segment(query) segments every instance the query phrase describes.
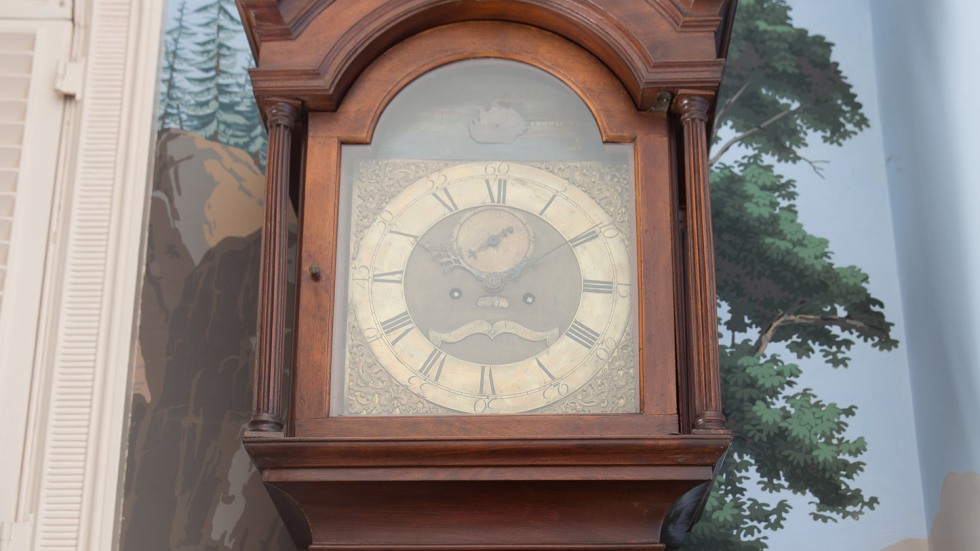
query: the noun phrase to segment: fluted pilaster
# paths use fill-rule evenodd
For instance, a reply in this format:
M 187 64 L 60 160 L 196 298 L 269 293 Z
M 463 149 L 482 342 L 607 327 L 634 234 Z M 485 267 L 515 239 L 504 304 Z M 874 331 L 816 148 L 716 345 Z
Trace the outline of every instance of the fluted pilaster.
M 710 104 L 707 99 L 694 95 L 679 95 L 672 109 L 679 116 L 683 129 L 683 147 L 686 206 L 686 292 L 689 317 L 688 338 L 690 349 L 690 385 L 693 410 L 693 427 L 694 432 L 724 430 L 725 424 L 721 401 L 718 337 L 717 300 L 715 281 L 714 252 L 709 191 L 708 145 L 706 128 Z
M 293 129 L 301 113 L 301 103 L 289 99 L 272 98 L 264 103 L 268 131 L 267 182 L 265 209 L 260 262 L 260 291 L 258 313 L 258 343 L 254 384 L 254 411 L 248 430 L 267 432 L 281 432 L 284 428 L 282 406 L 283 356 L 285 341 L 285 315 L 286 311 L 288 230 L 288 196 Z

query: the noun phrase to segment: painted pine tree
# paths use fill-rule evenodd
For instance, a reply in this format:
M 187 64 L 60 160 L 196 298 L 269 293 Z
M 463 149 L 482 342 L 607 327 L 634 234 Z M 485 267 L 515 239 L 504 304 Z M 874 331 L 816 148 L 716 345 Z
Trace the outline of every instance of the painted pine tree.
M 160 74 L 160 89 L 158 123 L 158 128 L 184 128 L 186 116 L 186 103 L 189 99 L 187 77 L 192 70 L 191 59 L 188 49 L 191 39 L 187 21 L 187 5 L 186 0 L 179 4 L 174 22 L 164 33 L 164 52 Z
M 791 505 L 779 496 L 791 493 L 812 497 L 811 518 L 825 522 L 858 517 L 879 503 L 854 484 L 864 467 L 865 439 L 846 436 L 847 421 L 857 414 L 856 408 L 828 402 L 806 388 L 797 387 L 802 368 L 795 361 L 817 355 L 832 367 L 849 367 L 848 352 L 858 339 L 882 351 L 897 347 L 879 301 L 869 293 L 867 275 L 855 266 L 836 266 L 826 240 L 810 234 L 800 223 L 795 205 L 797 183 L 778 174 L 779 163 L 808 163 L 819 175 L 820 164 L 803 156 L 800 151 L 812 138 L 839 145 L 869 125 L 855 94 L 831 56 L 833 46 L 822 37 L 793 26 L 786 0 L 740 0 L 717 115 L 711 181 L 720 318 L 723 403 L 735 439 L 701 521 L 684 544 L 685 550 L 767 550 L 765 532 L 781 529 Z M 751 483 L 773 497 L 764 501 L 746 494 Z
M 182 128 L 195 132 L 210 140 L 243 149 L 249 152 L 260 166 L 264 167 L 266 139 L 248 79 L 247 69 L 251 64 L 251 58 L 244 44 L 243 29 L 233 0 L 204 0 L 192 11 L 193 21 L 181 23 L 180 27 L 191 27 L 193 38 L 184 59 L 191 69 L 183 78 L 188 84 L 188 91 Z

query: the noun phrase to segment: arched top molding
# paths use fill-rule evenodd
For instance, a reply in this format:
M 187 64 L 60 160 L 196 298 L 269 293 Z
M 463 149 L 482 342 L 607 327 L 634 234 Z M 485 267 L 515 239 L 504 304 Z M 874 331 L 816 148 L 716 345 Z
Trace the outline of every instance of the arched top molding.
M 664 114 L 646 113 L 638 118 L 634 104 L 626 91 L 601 62 L 582 48 L 550 32 L 532 26 L 496 21 L 475 21 L 446 25 L 421 33 L 403 41 L 384 53 L 361 74 L 351 87 L 344 101 L 335 112 L 311 114 L 309 125 L 310 136 L 336 137 L 344 143 L 370 143 L 381 116 L 395 96 L 419 77 L 439 67 L 462 60 L 494 58 L 516 61 L 541 69 L 563 82 L 581 98 L 596 120 L 603 142 L 630 142 L 638 135 L 666 132 L 666 125 L 658 121 Z
M 251 73 L 253 87 L 258 98 L 287 97 L 301 100 L 310 111 L 333 111 L 363 70 L 389 48 L 411 36 L 438 26 L 467 21 L 509 21 L 543 28 L 576 43 L 602 61 L 619 78 L 638 109 L 651 109 L 659 92 L 688 88 L 716 90 L 720 83 L 725 53 L 720 45 L 725 44 L 734 10 L 734 0 L 277 0 L 236 0 L 258 65 Z

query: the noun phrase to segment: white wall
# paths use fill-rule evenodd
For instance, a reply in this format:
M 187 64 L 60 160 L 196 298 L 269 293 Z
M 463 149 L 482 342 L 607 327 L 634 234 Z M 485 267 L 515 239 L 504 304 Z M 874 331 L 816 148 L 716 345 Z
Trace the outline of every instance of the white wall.
M 871 0 L 881 115 L 907 333 L 926 511 L 930 522 L 938 512 L 943 481 L 948 472 L 980 471 L 980 297 L 980 218 L 975 211 L 980 205 L 980 180 L 976 163 L 980 153 L 977 136 L 980 112 L 975 94 L 980 87 L 980 66 L 976 58 L 977 24 L 980 19 L 980 4 L 975 0 Z

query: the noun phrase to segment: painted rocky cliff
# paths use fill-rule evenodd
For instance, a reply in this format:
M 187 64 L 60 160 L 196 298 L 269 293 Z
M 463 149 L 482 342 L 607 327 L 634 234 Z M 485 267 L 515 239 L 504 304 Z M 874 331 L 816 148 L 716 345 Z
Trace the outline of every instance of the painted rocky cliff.
M 165 129 L 158 136 L 143 286 L 123 511 L 122 551 L 189 550 L 278 550 L 294 548 L 239 440 L 250 415 L 253 351 L 255 331 L 260 238 L 265 178 L 247 153 L 185 132 Z

